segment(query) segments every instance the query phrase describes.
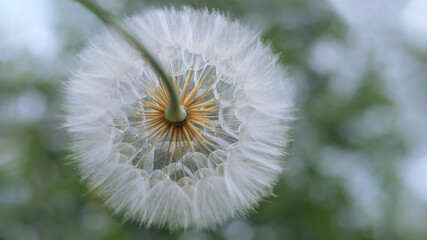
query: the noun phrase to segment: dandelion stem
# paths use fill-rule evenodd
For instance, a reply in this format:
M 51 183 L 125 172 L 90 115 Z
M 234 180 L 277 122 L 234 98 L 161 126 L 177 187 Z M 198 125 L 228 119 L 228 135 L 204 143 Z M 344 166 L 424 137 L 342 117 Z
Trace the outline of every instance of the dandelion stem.
M 168 106 L 165 112 L 165 118 L 170 122 L 175 123 L 179 123 L 185 121 L 188 115 L 186 110 L 179 102 L 177 92 L 171 80 L 167 75 L 163 69 L 160 64 L 156 59 L 146 48 L 130 30 L 125 28 L 113 15 L 108 12 L 104 10 L 92 0 L 74 0 L 81 4 L 89 10 L 105 23 L 107 26 L 111 26 L 113 28 L 127 39 L 142 55 L 149 62 L 151 66 L 157 74 L 166 87 L 167 90 L 170 97 L 170 102 L 169 100 Z

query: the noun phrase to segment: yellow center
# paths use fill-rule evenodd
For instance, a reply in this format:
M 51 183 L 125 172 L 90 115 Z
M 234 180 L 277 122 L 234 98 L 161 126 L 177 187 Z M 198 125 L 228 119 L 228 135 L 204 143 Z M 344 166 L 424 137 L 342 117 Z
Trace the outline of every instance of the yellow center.
M 218 110 L 216 98 L 212 97 L 215 81 L 203 89 L 206 82 L 214 67 L 210 67 L 198 82 L 191 90 L 190 86 L 193 81 L 193 75 L 194 71 L 190 70 L 181 90 L 175 86 L 180 86 L 181 76 L 173 77 L 173 83 L 179 97 L 179 103 L 187 110 L 187 117 L 184 121 L 177 123 L 168 121 L 165 117 L 165 113 L 169 103 L 169 95 L 163 83 L 159 78 L 157 84 L 150 81 L 145 81 L 143 90 L 149 98 L 138 100 L 141 107 L 136 114 L 137 118 L 141 119 L 142 124 L 139 126 L 145 134 L 144 140 L 151 144 L 150 152 L 156 145 L 160 144 L 161 149 L 168 139 L 169 141 L 166 154 L 166 159 L 173 156 L 177 159 L 182 159 L 183 154 L 189 151 L 193 153 L 197 151 L 202 152 L 210 152 L 217 148 L 217 144 L 210 139 L 206 134 L 206 130 L 214 130 L 217 123 Z M 173 153 L 171 155 L 171 149 L 173 149 Z

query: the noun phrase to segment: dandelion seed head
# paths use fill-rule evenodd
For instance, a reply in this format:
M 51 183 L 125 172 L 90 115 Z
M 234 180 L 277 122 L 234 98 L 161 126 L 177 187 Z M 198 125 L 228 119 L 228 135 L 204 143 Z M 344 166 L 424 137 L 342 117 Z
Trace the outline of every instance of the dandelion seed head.
M 132 28 L 139 39 L 158 58 L 172 80 L 181 105 L 186 109 L 187 119 L 176 124 L 165 119 L 165 112 L 169 102 L 169 95 L 163 83 L 147 62 L 123 37 L 108 29 L 88 42 L 88 46 L 80 55 L 78 68 L 66 84 L 67 108 L 66 126 L 72 137 L 71 147 L 77 160 L 83 178 L 94 192 L 99 195 L 114 212 L 147 226 L 167 227 L 173 229 L 193 227 L 200 228 L 211 228 L 226 221 L 230 218 L 244 216 L 256 207 L 259 200 L 272 194 L 273 186 L 282 171 L 282 160 L 288 140 L 287 132 L 292 115 L 292 89 L 277 58 L 261 40 L 258 33 L 216 12 L 186 8 L 182 9 L 151 10 L 126 20 L 126 24 Z

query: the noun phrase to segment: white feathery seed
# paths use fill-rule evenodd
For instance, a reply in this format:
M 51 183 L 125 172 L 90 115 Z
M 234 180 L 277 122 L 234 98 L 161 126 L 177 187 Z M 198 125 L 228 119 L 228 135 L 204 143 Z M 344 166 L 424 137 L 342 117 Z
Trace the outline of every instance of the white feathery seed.
M 288 140 L 287 133 L 292 116 L 292 91 L 283 69 L 278 63 L 278 57 L 261 41 L 258 33 L 216 12 L 183 8 L 184 9 L 149 10 L 126 21 L 143 44 L 158 58 L 176 86 L 180 102 L 188 111 L 188 117 L 183 124 L 172 124 L 163 117 L 169 98 L 164 86 L 148 63 L 123 37 L 111 30 L 107 30 L 92 39 L 80 56 L 78 68 L 66 84 L 66 126 L 72 137 L 71 149 L 74 153 L 83 178 L 94 192 L 104 200 L 106 205 L 116 213 L 147 226 L 166 227 L 170 229 L 189 228 L 212 228 L 231 218 L 244 216 L 256 207 L 259 200 L 272 194 L 272 189 L 282 170 L 282 162 Z

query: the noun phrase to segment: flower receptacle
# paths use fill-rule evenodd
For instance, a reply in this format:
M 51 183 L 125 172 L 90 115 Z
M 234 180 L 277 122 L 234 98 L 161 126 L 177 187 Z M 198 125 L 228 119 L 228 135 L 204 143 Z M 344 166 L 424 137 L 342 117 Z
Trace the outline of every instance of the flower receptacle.
M 177 124 L 183 122 L 187 119 L 187 115 L 188 115 L 187 111 L 183 106 L 179 105 L 175 106 L 171 104 L 167 107 L 167 108 L 165 112 L 165 119 L 174 124 Z

